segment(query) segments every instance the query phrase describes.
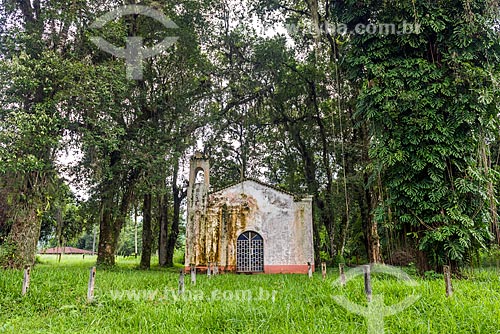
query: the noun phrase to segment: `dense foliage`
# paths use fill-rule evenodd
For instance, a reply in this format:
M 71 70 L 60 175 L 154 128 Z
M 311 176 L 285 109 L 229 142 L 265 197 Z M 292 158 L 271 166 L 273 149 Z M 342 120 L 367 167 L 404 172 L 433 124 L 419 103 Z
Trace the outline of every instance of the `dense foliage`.
M 499 35 L 495 27 L 497 15 L 492 3 L 487 1 L 452 1 L 445 4 L 440 2 L 404 3 L 377 4 L 361 19 L 367 22 L 396 22 L 401 28 L 404 21 L 419 24 L 419 34 L 361 36 L 353 39 L 351 64 L 358 68 L 357 75 L 363 79 L 361 93 L 357 101 L 357 112 L 369 125 L 372 138 L 370 155 L 373 160 L 373 170 L 384 186 L 384 197 L 377 208 L 380 220 L 387 222 L 400 231 L 406 231 L 432 265 L 455 264 L 466 262 L 474 252 L 491 240 L 490 227 L 497 214 L 492 186 L 498 174 L 492 169 L 488 143 L 498 132 L 498 113 Z M 498 234 L 498 228 L 494 226 L 493 232 Z

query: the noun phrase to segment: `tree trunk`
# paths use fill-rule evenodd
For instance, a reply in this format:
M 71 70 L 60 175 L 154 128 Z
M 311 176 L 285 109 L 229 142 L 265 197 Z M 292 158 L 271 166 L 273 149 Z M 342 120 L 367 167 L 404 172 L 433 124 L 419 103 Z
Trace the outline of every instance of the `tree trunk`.
M 34 266 L 38 240 L 40 235 L 41 221 L 33 205 L 26 207 L 20 215 L 18 211 L 18 217 L 15 219 L 6 242 L 8 257 L 2 260 L 2 264 L 3 268 L 21 269 L 26 265 Z
M 323 205 L 320 205 L 318 200 L 318 207 L 321 207 L 321 213 L 323 225 L 325 226 L 328 234 L 329 244 L 329 250 L 331 258 L 334 259 L 336 255 L 337 249 L 335 246 L 335 219 L 333 197 L 334 192 L 333 181 L 333 176 L 332 165 L 330 161 L 329 152 L 328 134 L 322 118 L 320 110 L 317 102 L 316 85 L 312 86 L 313 99 L 316 112 L 316 122 L 320 130 L 322 149 L 322 155 L 323 167 L 326 173 L 326 187 Z
M 187 192 L 178 187 L 177 182 L 178 173 L 179 165 L 177 161 L 174 165 L 174 169 L 172 179 L 173 205 L 173 213 L 172 224 L 168 238 L 167 249 L 167 265 L 172 267 L 174 263 L 173 258 L 176 244 L 179 232 L 180 212 L 180 207 L 183 199 L 187 196 Z
M 488 176 L 490 175 L 491 163 L 489 147 L 487 147 L 486 141 L 485 137 L 481 139 L 479 148 L 484 175 L 489 178 L 487 184 L 487 193 L 489 202 L 491 219 L 491 232 L 497 245 L 500 245 L 500 231 L 498 223 L 498 215 L 497 200 L 495 196 L 495 192 L 494 185 L 492 179 Z
M 336 219 L 334 213 L 333 215 L 333 210 L 325 208 L 324 200 L 317 200 L 318 208 L 322 214 L 322 221 L 325 226 L 328 237 L 329 244 L 328 249 L 331 259 L 335 258 L 337 254 L 337 248 L 336 241 L 337 239 L 335 233 L 336 233 L 335 224 Z M 333 201 L 329 200 L 326 202 L 332 203 L 333 206 Z M 328 210 L 330 212 L 325 212 Z
M 151 260 L 151 253 L 153 237 L 152 230 L 152 223 L 151 210 L 152 194 L 144 194 L 143 211 L 143 220 L 142 243 L 142 249 L 140 267 L 142 269 L 149 269 Z
M 367 254 L 369 263 L 381 263 L 382 259 L 380 251 L 380 241 L 378 233 L 378 225 L 377 223 L 370 214 L 366 228 L 367 232 Z
M 10 232 L 11 226 L 8 222 L 8 217 L 9 207 L 8 203 L 7 198 L 9 191 L 2 183 L 3 180 L 0 179 L 0 245 L 2 245 L 5 240 Z M 3 174 L 1 177 L 4 178 Z
M 63 223 L 62 210 L 60 206 L 57 210 L 56 216 L 57 228 L 57 239 L 58 241 L 57 246 L 59 249 L 58 262 L 62 261 L 61 260 L 62 255 L 63 251 L 63 247 L 62 249 L 64 243 L 63 238 Z
M 168 217 L 168 198 L 167 194 L 160 197 L 159 204 L 159 222 L 160 228 L 158 244 L 159 256 L 159 264 L 162 268 L 168 264 L 168 257 L 167 253 L 168 245 L 168 226 L 169 222 Z
M 18 176 L 14 175 L 3 175 L 5 179 L 1 180 L 3 188 L 1 192 L 7 196 L 7 194 L 12 194 L 13 198 L 11 203 L 5 206 L 5 217 L 12 217 L 12 225 L 7 226 L 8 234 L 3 245 L 2 243 L 2 256 L 0 266 L 4 268 L 21 269 L 26 265 L 34 266 L 37 249 L 37 244 L 39 239 L 41 227 L 41 220 L 39 213 L 46 205 L 43 200 L 44 196 L 42 191 L 48 187 L 49 177 L 40 175 L 40 173 L 34 172 L 27 175 Z M 20 193 L 24 194 L 27 200 L 22 200 L 16 195 Z
M 137 206 L 135 203 L 134 208 L 134 257 L 137 258 L 138 252 L 138 220 L 137 222 L 138 215 L 137 210 Z
M 128 185 L 122 198 L 120 206 L 115 215 L 113 214 L 115 210 L 115 204 L 113 200 L 112 201 L 113 195 L 108 194 L 103 200 L 102 205 L 102 212 L 99 237 L 97 265 L 111 266 L 115 266 L 115 258 L 118 242 L 123 225 L 125 224 L 126 218 L 129 213 L 129 206 L 132 200 L 133 180 L 128 180 Z
M 431 270 L 430 263 L 429 265 L 429 260 L 425 252 L 418 249 L 418 245 L 414 248 L 417 249 L 416 263 L 419 274 L 422 275 L 427 271 Z
M 350 218 L 347 214 L 347 212 L 344 212 L 341 217 L 341 229 L 339 242 L 338 249 L 338 255 L 342 257 L 344 257 L 345 250 L 345 246 L 347 241 L 347 237 L 350 224 L 349 218 L 350 220 Z
M 136 169 L 132 169 L 125 178 L 121 179 L 119 175 L 115 175 L 116 179 L 110 180 L 103 184 L 101 208 L 101 217 L 98 250 L 97 265 L 111 266 L 115 266 L 115 258 L 119 237 L 123 226 L 129 213 L 130 204 L 133 199 L 133 190 L 140 171 Z M 121 160 L 121 152 L 117 150 L 110 153 L 110 169 L 114 170 Z M 117 210 L 115 197 L 118 197 L 121 182 L 124 186 L 123 194 Z
M 377 204 L 379 199 L 373 194 L 373 188 L 369 184 L 369 176 L 367 172 L 363 172 L 363 182 L 360 191 L 359 203 L 361 214 L 362 222 L 365 228 L 364 231 L 366 243 L 367 258 L 369 263 L 382 263 L 382 257 L 380 247 L 380 238 L 378 232 L 378 225 L 373 215 L 373 211 Z M 365 166 L 369 164 L 370 160 L 368 152 L 369 150 L 369 135 L 366 126 L 363 126 L 360 133 L 362 137 L 363 146 L 362 149 L 362 160 Z
M 321 244 L 320 233 L 321 223 L 314 219 L 316 215 L 317 210 L 321 210 L 318 206 L 318 191 L 319 185 L 316 179 L 316 166 L 314 160 L 314 155 L 311 149 L 308 148 L 307 144 L 301 134 L 300 129 L 290 122 L 285 122 L 284 124 L 295 146 L 300 153 L 302 160 L 307 187 L 309 194 L 314 195 L 313 210 L 313 241 L 315 257 L 315 263 L 321 263 L 320 256 Z
M 367 186 L 368 179 L 368 175 L 364 172 L 363 179 L 364 188 L 359 186 L 358 193 L 358 204 L 360 208 L 360 214 L 363 227 L 363 232 L 367 257 L 368 263 L 377 263 L 381 262 L 380 245 L 378 233 L 378 226 L 372 214 L 373 207 L 376 203 L 372 194 L 372 189 Z
M 179 232 L 180 210 L 180 205 L 182 200 L 179 195 L 174 193 L 173 217 L 171 229 L 168 237 L 167 250 L 167 266 L 173 266 L 173 259 L 175 248 L 175 244 L 176 244 Z
M 97 265 L 111 266 L 115 266 L 115 262 L 116 244 L 117 246 L 116 238 L 113 227 L 113 219 L 112 210 L 109 203 L 103 203 L 102 213 L 100 225 L 99 234 Z

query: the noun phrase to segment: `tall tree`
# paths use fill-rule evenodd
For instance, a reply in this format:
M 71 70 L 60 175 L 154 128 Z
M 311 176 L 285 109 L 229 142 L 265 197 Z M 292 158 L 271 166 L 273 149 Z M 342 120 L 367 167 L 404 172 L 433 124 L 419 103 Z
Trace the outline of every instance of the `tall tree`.
M 154 187 L 159 184 L 159 189 L 152 189 L 152 196 L 163 196 L 165 179 L 154 182 L 146 179 L 145 175 L 164 176 L 171 154 L 177 154 L 176 150 L 169 148 L 180 142 L 189 142 L 189 137 L 203 121 L 199 121 L 195 113 L 208 87 L 199 81 L 198 77 L 205 68 L 206 61 L 200 51 L 197 29 L 200 24 L 200 5 L 193 1 L 180 6 L 151 4 L 169 15 L 180 27 L 175 33 L 179 38 L 179 43 L 161 54 L 145 62 L 143 79 L 138 81 L 126 81 L 122 67 L 120 77 L 112 79 L 105 87 L 108 100 L 96 99 L 109 107 L 102 110 L 87 110 L 77 130 L 83 133 L 84 158 L 80 167 L 90 175 L 94 191 L 93 196 L 99 200 L 100 228 L 98 259 L 99 264 L 114 265 L 114 257 L 121 230 L 130 211 L 135 192 L 145 183 Z M 110 40 L 118 40 L 125 36 L 140 35 L 153 44 L 164 38 L 166 33 L 152 20 L 138 16 L 123 18 L 110 24 L 105 33 Z M 94 48 L 93 55 L 94 67 L 113 68 L 117 62 L 108 55 Z M 147 247 L 148 243 L 143 243 L 143 247 Z
M 356 23 L 373 23 L 394 22 L 400 31 L 409 22 L 420 27 L 417 33 L 354 35 L 351 62 L 358 78 L 362 78 L 364 82 L 357 104 L 358 111 L 369 124 L 372 138 L 370 156 L 374 158 L 375 176 L 379 175 L 386 191 L 383 199 L 379 198 L 379 209 L 394 212 L 399 228 L 407 227 L 420 254 L 418 263 L 421 270 L 431 268 L 438 269 L 441 265 L 451 263 L 455 268 L 468 260 L 470 255 L 489 240 L 488 198 L 485 194 L 490 177 L 482 167 L 484 158 L 478 152 L 482 151 L 490 134 L 490 124 L 498 114 L 498 96 L 495 88 L 498 69 L 499 41 L 495 26 L 498 15 L 498 4 L 487 1 L 451 1 L 447 2 L 397 2 L 356 4 L 357 8 L 346 4 L 345 10 L 351 13 L 356 10 Z
M 26 1 L 2 1 L 0 17 L 2 21 L 0 59 L 1 102 L 0 116 L 2 123 L 0 130 L 0 186 L 5 196 L 0 201 L 6 204 L 8 221 L 1 224 L 8 229 L 8 235 L 2 245 L 1 266 L 19 268 L 26 264 L 33 264 L 40 230 L 42 213 L 50 206 L 51 199 L 57 190 L 57 170 L 54 162 L 61 143 L 65 113 L 61 106 L 65 100 L 65 77 L 73 66 L 68 57 L 70 38 L 76 38 L 73 32 L 76 25 L 75 18 L 82 5 L 78 3 L 59 3 L 51 1 Z

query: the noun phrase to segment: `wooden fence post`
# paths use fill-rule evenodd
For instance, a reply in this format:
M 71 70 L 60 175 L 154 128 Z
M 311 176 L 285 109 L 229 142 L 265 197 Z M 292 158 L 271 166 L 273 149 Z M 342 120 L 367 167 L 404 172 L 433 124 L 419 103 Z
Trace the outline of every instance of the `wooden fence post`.
M 322 271 L 322 275 L 324 281 L 326 278 L 327 270 L 326 263 L 324 262 L 321 263 Z
M 179 284 L 178 290 L 178 294 L 181 295 L 184 293 L 185 289 L 184 283 L 185 279 L 184 269 L 180 271 Z
M 191 264 L 190 266 L 191 278 L 191 283 L 192 285 L 196 285 L 196 268 L 195 264 Z
M 28 292 L 30 281 L 30 266 L 26 265 L 24 271 L 24 275 L 22 289 L 22 295 L 24 296 Z
M 94 289 L 95 283 L 96 269 L 95 267 L 91 267 L 90 269 L 90 273 L 88 285 L 87 301 L 91 303 L 94 299 Z
M 446 265 L 444 266 L 443 267 L 444 276 L 446 291 L 446 295 L 447 297 L 451 297 L 453 294 L 453 289 L 451 279 L 451 271 L 450 266 Z
M 372 301 L 372 289 L 371 282 L 370 269 L 370 265 L 364 265 L 363 268 L 364 276 L 365 288 L 365 292 L 367 299 L 368 303 Z
M 341 286 L 345 286 L 346 284 L 346 279 L 344 271 L 344 263 L 339 263 L 339 270 L 340 280 Z
M 312 269 L 312 265 L 311 262 L 308 262 L 308 277 L 311 278 L 313 277 Z

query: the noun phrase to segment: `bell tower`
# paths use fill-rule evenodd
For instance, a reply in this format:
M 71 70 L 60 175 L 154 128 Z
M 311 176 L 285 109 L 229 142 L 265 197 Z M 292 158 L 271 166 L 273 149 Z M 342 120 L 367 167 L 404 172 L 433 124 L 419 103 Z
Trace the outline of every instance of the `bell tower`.
M 210 169 L 209 160 L 201 152 L 197 152 L 190 158 L 190 171 L 189 180 L 188 195 L 188 199 L 190 199 L 189 193 L 192 192 L 196 185 L 202 184 L 206 187 L 207 191 L 209 187 L 209 167 Z
M 187 191 L 187 211 L 186 234 L 186 242 L 185 265 L 187 269 L 191 264 L 198 265 L 200 258 L 200 252 L 199 237 L 203 234 L 206 217 L 206 212 L 208 200 L 209 186 L 209 170 L 210 166 L 208 158 L 200 152 L 196 152 L 190 160 L 189 183 Z

